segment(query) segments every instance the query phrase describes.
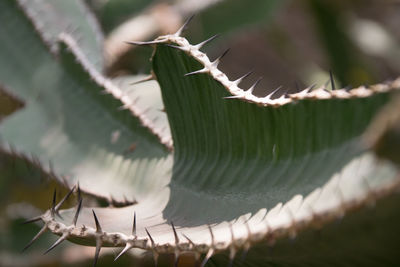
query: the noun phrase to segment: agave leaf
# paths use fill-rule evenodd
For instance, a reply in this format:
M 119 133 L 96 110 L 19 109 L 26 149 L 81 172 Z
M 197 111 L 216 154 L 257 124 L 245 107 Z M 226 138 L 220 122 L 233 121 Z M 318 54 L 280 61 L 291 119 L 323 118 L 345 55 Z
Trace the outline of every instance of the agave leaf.
M 122 91 L 99 73 L 85 56 L 71 36 L 67 34 L 60 35 L 60 50 L 56 58 L 50 54 L 38 35 L 32 31 L 32 24 L 21 15 L 19 7 L 12 1 L 1 2 L 1 26 L 0 33 L 1 43 L 0 56 L 2 60 L 0 64 L 0 80 L 18 96 L 24 96 L 26 101 L 24 109 L 9 116 L 0 124 L 0 132 L 3 147 L 11 151 L 8 145 L 15 145 L 16 154 L 37 155 L 39 163 L 44 170 L 55 175 L 63 183 L 63 176 L 71 187 L 79 181 L 82 190 L 97 196 L 122 203 L 139 200 L 146 187 L 153 185 L 162 188 L 165 183 L 156 181 L 168 175 L 169 163 L 167 150 L 155 133 L 156 129 L 151 128 L 152 122 L 134 105 L 129 97 L 123 95 Z M 129 179 L 137 172 L 137 179 Z M 134 180 L 138 182 L 137 186 L 131 186 Z M 26 58 L 30 58 L 30 64 L 26 65 Z M 154 172 L 151 176 L 157 180 L 148 177 L 149 172 Z M 133 144 L 137 149 L 132 149 Z
M 142 111 L 149 120 L 153 122 L 153 128 L 157 131 L 164 141 L 164 143 L 170 142 L 172 140 L 168 120 L 166 115 L 159 85 L 153 76 L 154 75 L 137 75 L 133 76 L 122 76 L 112 79 L 113 83 L 117 85 L 124 92 L 134 101 L 136 107 Z
M 378 109 L 388 100 L 390 91 L 399 88 L 399 81 L 369 88 L 329 91 L 323 89 L 309 90 L 275 99 L 271 95 L 259 98 L 240 88 L 239 83 L 228 79 L 217 67 L 219 60 L 212 62 L 186 39 L 173 35 L 159 37 L 153 63 L 154 71 L 160 85 L 174 143 L 175 152 L 171 155 L 161 144 L 162 140 L 133 105 L 128 105 L 127 110 L 117 112 L 118 104 L 131 103 L 92 67 L 69 35 L 62 34 L 58 61 L 51 57 L 35 35 L 30 32 L 30 24 L 15 14 L 14 3 L 6 2 L 0 8 L 1 16 L 19 30 L 18 34 L 6 27 L 8 36 L 1 38 L 6 49 L 1 55 L 9 65 L 0 64 L 0 79 L 17 93 L 25 90 L 34 96 L 27 101 L 25 109 L 10 116 L 1 125 L 0 130 L 3 142 L 14 143 L 18 151 L 33 152 L 39 156 L 41 162 L 52 160 L 57 176 L 73 171 L 76 176 L 69 179 L 79 179 L 88 191 L 99 195 L 131 193 L 140 202 L 136 205 L 122 208 L 96 208 L 82 207 L 61 211 L 58 218 L 55 204 L 40 217 L 44 222 L 43 231 L 49 230 L 65 239 L 87 245 L 96 246 L 96 259 L 101 246 L 137 247 L 152 251 L 157 260 L 160 253 L 170 253 L 178 256 L 186 252 L 205 255 L 202 266 L 217 253 L 229 251 L 234 256 L 237 251 L 250 249 L 250 263 L 304 264 L 322 261 L 332 265 L 337 260 L 328 253 L 332 246 L 315 259 L 309 251 L 300 262 L 297 257 L 269 257 L 264 251 L 265 246 L 278 241 L 276 247 L 284 256 L 286 238 L 304 234 L 297 245 L 302 249 L 316 242 L 306 234 L 316 225 L 324 226 L 341 217 L 352 227 L 341 230 L 327 227 L 328 235 L 326 242 L 348 232 L 365 219 L 371 213 L 361 214 L 354 211 L 380 199 L 389 200 L 399 185 L 398 168 L 387 161 L 379 161 L 361 145 L 360 136 Z M 25 66 L 20 51 L 13 47 L 21 35 L 32 50 L 24 51 L 22 55 L 33 60 L 29 67 L 40 71 L 33 72 Z M 349 252 L 349 247 L 341 248 L 353 259 L 360 253 L 368 252 L 370 246 L 357 242 L 356 253 Z M 387 202 L 382 213 L 375 216 L 377 222 L 388 217 L 396 205 Z M 122 152 L 133 140 L 138 142 L 138 148 L 128 156 Z M 391 249 L 389 255 L 369 254 L 368 260 L 383 257 L 386 262 L 393 261 Z M 28 79 L 21 79 L 11 74 L 20 68 Z M 112 142 L 115 129 L 122 131 L 118 141 Z M 359 237 L 368 232 L 368 228 L 361 228 Z M 178 49 L 166 46 L 162 43 L 173 43 Z M 22 124 L 30 133 L 19 131 Z M 184 76 L 195 71 L 196 75 Z M 100 95 L 101 90 L 109 95 Z
M 387 85 L 379 85 L 369 88 L 357 88 L 347 92 L 343 89 L 331 92 L 321 89 L 310 92 L 306 91 L 277 99 L 242 95 L 244 91 L 217 69 L 217 65 L 184 39 L 175 35 L 159 37 L 157 42 L 174 43 L 179 49 L 158 43 L 153 60 L 153 69 L 160 85 L 174 143 L 174 160 L 171 180 L 165 190 L 167 198 L 157 197 L 156 188 L 149 188 L 147 193 L 153 197 L 146 199 L 133 206 L 118 209 L 112 208 L 95 208 L 95 220 L 89 207 L 80 211 L 77 227 L 69 230 L 77 209 L 65 210 L 61 212 L 63 219 L 54 218 L 49 211 L 41 217 L 51 231 L 60 235 L 68 231 L 68 238 L 77 243 L 100 246 L 125 246 L 124 252 L 133 247 L 142 248 L 153 252 L 157 260 L 160 253 L 171 253 L 177 256 L 187 252 L 204 255 L 203 264 L 216 253 L 229 251 L 234 257 L 237 251 L 250 249 L 249 263 L 268 263 L 300 265 L 310 263 L 337 263 L 336 258 L 329 254 L 330 249 L 343 249 L 348 259 L 359 263 L 365 260 L 369 263 L 377 257 L 382 257 L 389 262 L 395 261 L 392 252 L 382 255 L 379 250 L 364 259 L 349 251 L 350 247 L 337 248 L 332 246 L 349 241 L 343 233 L 348 233 L 361 224 L 357 237 L 365 235 L 368 231 L 365 227 L 365 218 L 371 215 L 372 210 L 356 211 L 382 199 L 384 209 L 374 219 L 378 223 L 393 212 L 392 194 L 399 188 L 399 168 L 388 162 L 379 160 L 362 145 L 361 135 L 376 112 L 389 98 L 389 92 L 399 88 L 399 80 Z M 320 240 L 309 231 L 326 225 L 328 235 L 322 242 L 332 242 L 318 258 L 306 247 Z M 288 258 L 281 256 L 290 246 L 286 240 L 300 235 L 295 247 L 301 248 L 308 253 L 299 262 L 296 249 Z M 356 240 L 357 253 L 365 253 L 373 242 L 380 239 L 382 235 L 374 232 L 369 243 L 363 244 L 363 239 Z M 266 247 L 276 243 L 277 250 L 281 253 L 274 257 L 263 252 Z M 339 218 L 343 218 L 344 224 L 337 229 L 332 224 Z M 204 73 L 188 76 L 183 75 L 204 68 Z M 237 99 L 225 99 L 231 93 L 236 94 Z M 216 258 L 217 262 L 228 260 L 222 256 Z M 346 240 L 338 240 L 338 234 Z
M 104 38 L 96 19 L 84 2 L 80 0 L 65 1 L 61 0 L 52 0 L 48 1 L 40 0 L 16 0 L 18 4 L 23 11 L 30 19 L 34 25 L 37 31 L 41 32 L 41 37 L 51 49 L 55 49 L 58 41 L 58 36 L 60 32 L 66 32 L 72 36 L 76 40 L 78 40 L 81 48 L 85 53 L 91 63 L 100 71 L 103 66 L 103 62 L 102 43 Z

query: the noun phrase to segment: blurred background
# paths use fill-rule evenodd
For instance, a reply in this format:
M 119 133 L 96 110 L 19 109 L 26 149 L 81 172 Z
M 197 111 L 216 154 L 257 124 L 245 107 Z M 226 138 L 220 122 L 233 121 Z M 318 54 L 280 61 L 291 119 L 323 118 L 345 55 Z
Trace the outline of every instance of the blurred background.
M 171 0 L 167 1 L 133 0 L 86 0 L 87 4 L 97 17 L 104 34 L 104 73 L 111 78 L 133 74 L 149 74 L 152 48 L 125 45 L 124 41 L 148 41 L 160 35 L 176 31 L 189 16 L 196 14 L 185 34 L 191 43 L 198 43 L 216 34 L 222 35 L 203 49 L 213 60 L 229 47 L 230 51 L 219 66 L 232 80 L 252 70 L 254 74 L 241 84 L 248 88 L 259 76 L 264 77 L 254 93 L 262 96 L 282 85 L 276 96 L 315 84 L 319 86 L 326 85 L 330 89 L 329 72 L 333 73 L 337 87 L 354 87 L 382 82 L 398 77 L 400 68 L 400 1 L 396 0 L 243 0 Z M 53 190 L 57 185 L 24 158 L 9 159 L 0 151 L 0 266 L 91 266 L 95 249 L 74 246 L 66 241 L 48 255 L 42 255 L 46 248 L 58 238 L 54 235 L 46 234 L 26 252 L 22 254 L 21 250 L 40 229 L 40 224 L 21 225 L 23 221 L 38 214 L 49 207 Z M 23 108 L 23 104 L 0 88 L 0 121 L 19 108 Z M 138 260 L 125 255 L 118 261 L 118 266 L 140 266 L 153 264 L 151 257 Z M 104 250 L 98 266 L 108 266 L 119 251 L 118 249 Z M 65 194 L 67 189 L 59 189 L 59 195 Z M 185 266 L 184 260 L 179 264 Z

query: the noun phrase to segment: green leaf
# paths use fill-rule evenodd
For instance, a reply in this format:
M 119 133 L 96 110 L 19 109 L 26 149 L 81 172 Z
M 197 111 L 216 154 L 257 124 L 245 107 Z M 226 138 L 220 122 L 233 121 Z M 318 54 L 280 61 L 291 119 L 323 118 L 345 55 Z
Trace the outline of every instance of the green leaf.
M 69 34 L 60 34 L 60 50 L 56 59 L 50 56 L 27 22 L 16 11 L 12 2 L 0 3 L 0 18 L 12 22 L 0 34 L 2 41 L 1 57 L 12 64 L 0 63 L 0 80 L 19 95 L 28 91 L 25 109 L 10 116 L 0 126 L 0 132 L 3 143 L 14 143 L 18 152 L 38 154 L 41 163 L 52 160 L 55 176 L 69 175 L 68 181 L 78 181 L 90 193 L 107 198 L 110 194 L 121 203 L 125 196 L 135 198 L 138 204 L 120 208 L 78 207 L 61 211 L 57 216 L 58 206 L 48 210 L 40 217 L 45 223 L 43 228 L 74 242 L 99 248 L 106 246 L 131 248 L 135 247 L 152 251 L 156 260 L 158 254 L 174 254 L 179 257 L 182 253 L 206 254 L 203 264 L 217 252 L 234 254 L 239 250 L 250 251 L 248 264 L 261 265 L 268 263 L 301 265 L 323 263 L 327 265 L 339 265 L 329 251 L 345 252 L 351 260 L 372 265 L 380 257 L 384 263 L 394 263 L 393 243 L 387 242 L 391 252 L 383 255 L 381 250 L 368 254 L 372 242 L 366 243 L 362 237 L 370 232 L 366 220 L 372 213 L 356 213 L 376 200 L 389 201 L 400 187 L 398 167 L 387 161 L 379 161 L 361 142 L 361 135 L 378 109 L 388 101 L 391 91 L 399 88 L 400 80 L 368 88 L 330 91 L 320 88 L 310 92 L 304 91 L 274 99 L 271 95 L 259 98 L 238 87 L 239 82 L 232 81 L 216 68 L 218 61 L 212 62 L 186 39 L 173 35 L 158 37 L 152 65 L 159 84 L 174 143 L 174 152 L 166 151 L 169 143 L 163 140 L 163 130 L 144 115 L 153 116 L 157 110 L 140 111 L 131 98 L 97 72 Z M 349 246 L 317 247 L 309 253 L 310 246 L 318 239 L 308 235 L 314 226 L 321 226 L 326 235 L 323 242 L 335 244 L 354 241 L 355 252 L 349 251 Z M 375 214 L 376 223 L 393 216 L 393 203 L 387 202 L 381 214 Z M 280 254 L 274 258 L 265 253 L 265 247 L 275 242 Z M 288 256 L 287 239 L 297 236 L 298 243 Z M 336 218 L 343 218 L 344 230 L 331 228 Z M 10 44 L 19 44 L 22 37 L 31 49 L 21 50 Z M 354 225 L 362 225 L 355 241 L 347 233 L 353 233 Z M 144 102 L 159 105 L 160 101 L 145 97 Z M 204 73 L 189 76 L 183 74 L 198 70 Z M 374 241 L 390 235 L 376 235 L 374 228 Z M 131 153 L 126 153 L 133 143 L 137 148 Z M 27 74 L 24 80 L 14 73 Z M 28 69 L 25 58 L 31 59 Z M 164 44 L 172 44 L 178 47 L 172 48 Z M 383 225 L 393 228 L 392 223 Z
M 82 190 L 106 199 L 124 203 L 125 198 L 131 202 L 146 197 L 145 189 L 152 186 L 163 188 L 164 183 L 158 181 L 167 175 L 170 164 L 168 152 L 153 132 L 150 122 L 133 103 L 122 110 L 117 109 L 130 102 L 115 85 L 100 74 L 83 55 L 70 35 L 64 34 L 60 35 L 60 51 L 57 59 L 50 54 L 28 21 L 22 16 L 15 2 L 2 2 L 0 9 L 2 25 L 0 32 L 1 44 L 0 55 L 2 59 L 0 66 L 0 81 L 6 85 L 18 96 L 24 96 L 26 101 L 24 109 L 8 117 L 0 124 L 0 133 L 3 145 L 9 144 L 14 145 L 17 151 L 26 155 L 37 155 L 43 168 L 49 172 L 54 172 L 58 179 L 62 181 L 64 177 L 71 187 L 79 181 Z M 133 152 L 132 146 L 136 146 Z M 26 58 L 30 59 L 28 64 Z
M 148 188 L 147 194 L 152 198 L 145 199 L 136 205 L 119 209 L 86 207 L 81 210 L 75 232 L 67 237 L 74 242 L 100 246 L 124 246 L 127 250 L 136 247 L 152 251 L 155 257 L 160 253 L 173 253 L 177 255 L 186 252 L 211 256 L 216 252 L 231 253 L 234 257 L 237 251 L 250 249 L 249 264 L 260 265 L 269 262 L 279 264 L 290 263 L 294 265 L 323 263 L 330 265 L 337 262 L 328 252 L 334 247 L 315 249 L 315 254 L 321 252 L 320 259 L 309 251 L 298 264 L 294 259 L 319 239 L 309 232 L 315 227 L 320 227 L 327 236 L 322 242 L 337 244 L 350 241 L 351 237 L 343 236 L 339 242 L 335 235 L 351 232 L 358 223 L 361 227 L 356 237 L 368 234 L 365 218 L 369 216 L 371 211 L 355 212 L 381 199 L 386 202 L 399 187 L 398 168 L 387 161 L 380 161 L 363 147 L 360 137 L 376 112 L 389 98 L 388 92 L 399 88 L 399 80 L 387 85 L 330 92 L 319 89 L 312 92 L 303 92 L 274 100 L 240 96 L 242 91 L 233 90 L 234 84 L 201 53 L 183 38 L 171 35 L 158 38 L 156 42 L 175 43 L 179 49 L 158 44 L 152 61 L 154 71 L 160 85 L 174 143 L 172 178 L 165 190 L 159 191 L 155 188 Z M 42 217 L 45 222 L 52 222 L 50 230 L 57 233 L 58 229 L 69 229 L 77 209 L 62 210 L 63 219 L 54 218 L 48 210 Z M 286 240 L 299 236 L 296 246 L 304 250 L 295 250 L 286 259 L 283 253 L 291 243 Z M 366 243 L 360 238 L 355 241 L 356 252 L 361 255 L 369 250 L 371 242 Z M 377 257 L 381 257 L 387 262 L 393 262 L 392 253 L 383 255 L 377 252 L 364 260 L 370 264 Z M 275 243 L 282 256 L 273 257 L 263 252 L 266 246 Z M 363 262 L 363 259 L 350 252 L 348 246 L 334 248 L 345 253 L 356 262 Z M 380 221 L 393 211 L 391 203 L 388 210 L 373 219 Z M 344 229 L 331 226 L 339 218 L 343 218 Z M 207 73 L 185 76 L 183 75 L 204 68 Z M 101 233 L 94 223 L 93 210 L 101 226 Z M 239 99 L 223 99 L 235 91 Z M 227 262 L 226 256 L 216 256 L 215 260 Z M 374 239 L 379 241 L 382 235 L 374 233 Z M 132 229 L 132 221 L 137 221 L 134 233 Z
M 55 46 L 58 41 L 58 35 L 62 32 L 68 32 L 75 40 L 79 40 L 79 45 L 93 65 L 100 71 L 103 66 L 103 58 L 102 45 L 104 37 L 97 20 L 86 5 L 84 1 L 78 0 L 65 1 L 63 0 L 16 0 L 22 10 L 30 19 L 34 25 L 37 31 L 41 33 L 41 37 L 52 49 L 56 49 Z
M 387 94 L 375 94 L 369 98 L 317 100 L 304 100 L 287 104 L 280 107 L 262 107 L 239 100 L 223 98 L 230 95 L 222 84 L 217 82 L 207 73 L 184 77 L 184 74 L 204 68 L 198 62 L 181 51 L 175 51 L 169 47 L 158 45 L 153 61 L 154 70 L 160 84 L 175 146 L 173 177 L 171 183 L 171 198 L 166 210 L 178 210 L 181 216 L 191 218 L 196 217 L 200 223 L 220 222 L 233 219 L 248 212 L 256 212 L 262 208 L 270 209 L 280 202 L 286 203 L 296 194 L 306 195 L 316 188 L 325 184 L 347 164 L 364 153 L 363 149 L 359 143 L 359 136 L 365 129 L 373 115 L 387 99 Z M 187 198 L 193 197 L 193 203 L 199 203 L 207 213 L 207 218 L 181 200 L 183 194 Z M 190 192 L 198 192 L 194 197 Z

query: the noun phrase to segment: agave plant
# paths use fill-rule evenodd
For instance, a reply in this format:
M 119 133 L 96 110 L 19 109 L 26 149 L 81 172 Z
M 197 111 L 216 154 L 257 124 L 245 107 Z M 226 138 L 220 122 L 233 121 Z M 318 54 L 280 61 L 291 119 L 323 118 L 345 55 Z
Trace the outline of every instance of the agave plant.
M 396 209 L 400 185 L 398 165 L 384 158 L 388 147 L 397 155 L 396 143 L 384 133 L 376 137 L 376 128 L 386 132 L 379 117 L 368 134 L 363 134 L 374 117 L 400 87 L 400 79 L 372 86 L 338 90 L 332 78 L 329 86 L 306 88 L 293 93 L 283 93 L 278 89 L 260 98 L 253 93 L 259 79 L 248 89 L 240 85 L 251 73 L 238 77 L 229 77 L 217 67 L 223 56 L 211 60 L 202 50 L 214 37 L 193 45 L 183 35 L 187 23 L 174 33 L 160 36 L 149 42 L 126 41 L 135 46 L 152 46 L 151 75 L 122 77 L 111 80 L 102 74 L 104 63 L 101 56 L 102 36 L 92 14 L 79 2 L 55 1 L 47 6 L 35 1 L 19 1 L 0 2 L 1 30 L 0 81 L 7 92 L 24 103 L 24 107 L 3 120 L 0 125 L 2 153 L 15 162 L 23 160 L 30 163 L 32 169 L 52 178 L 71 190 L 60 200 L 55 191 L 48 210 L 27 222 L 42 222 L 42 227 L 26 248 L 48 230 L 59 237 L 46 253 L 67 239 L 78 245 L 95 246 L 94 265 L 98 260 L 102 247 L 121 247 L 116 259 L 136 248 L 153 254 L 155 264 L 164 256 L 173 257 L 172 264 L 181 265 L 183 257 L 193 258 L 192 264 L 201 266 L 230 264 L 241 266 L 384 265 L 398 263 L 399 219 Z M 84 201 L 81 192 L 110 204 L 105 207 L 92 206 Z M 62 209 L 64 202 L 76 192 L 76 207 Z M 391 114 L 396 114 L 397 104 L 392 104 Z M 383 142 L 378 157 L 371 148 L 380 148 Z

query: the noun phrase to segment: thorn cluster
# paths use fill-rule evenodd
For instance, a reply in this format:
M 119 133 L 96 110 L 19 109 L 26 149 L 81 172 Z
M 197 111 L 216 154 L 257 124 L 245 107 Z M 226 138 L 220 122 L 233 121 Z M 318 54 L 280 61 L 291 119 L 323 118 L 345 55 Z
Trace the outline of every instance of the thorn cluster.
M 342 99 L 367 97 L 375 93 L 386 92 L 395 89 L 399 89 L 400 79 L 389 84 L 381 84 L 367 88 L 363 86 L 349 90 L 336 88 L 332 72 L 330 72 L 330 76 L 331 90 L 327 90 L 326 85 L 314 89 L 315 85 L 302 89 L 300 89 L 296 83 L 297 93 L 285 93 L 275 99 L 274 96 L 282 87 L 277 88 L 263 97 L 254 96 L 253 91 L 260 81 L 260 77 L 249 89 L 243 89 L 239 87 L 241 81 L 251 75 L 251 71 L 236 80 L 230 80 L 223 72 L 218 69 L 218 65 L 229 49 L 225 51 L 222 55 L 213 61 L 210 61 L 206 54 L 200 51 L 203 46 L 215 39 L 219 35 L 215 35 L 208 39 L 196 45 L 190 44 L 186 38 L 180 36 L 184 28 L 188 25 L 186 24 L 174 34 L 161 36 L 152 41 L 146 42 L 127 42 L 134 45 L 155 45 L 164 44 L 169 47 L 183 51 L 191 57 L 198 61 L 203 67 L 198 70 L 193 70 L 183 76 L 190 76 L 200 74 L 208 74 L 223 85 L 232 96 L 224 97 L 227 99 L 237 99 L 263 106 L 271 106 L 278 107 L 296 101 L 304 99 L 326 99 L 337 98 Z

